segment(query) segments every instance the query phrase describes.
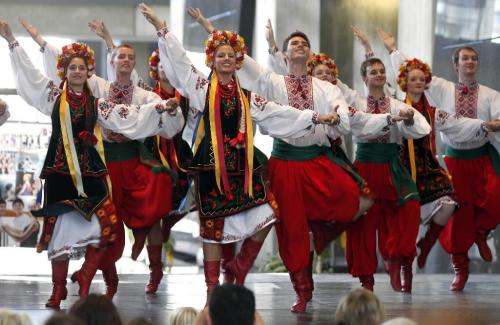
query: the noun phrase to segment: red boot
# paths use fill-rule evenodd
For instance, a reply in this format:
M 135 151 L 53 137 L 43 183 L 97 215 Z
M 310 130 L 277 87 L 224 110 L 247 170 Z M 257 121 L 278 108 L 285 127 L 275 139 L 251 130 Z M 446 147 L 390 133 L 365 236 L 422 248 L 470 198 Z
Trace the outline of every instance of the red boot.
M 314 221 L 310 221 L 309 224 L 311 230 L 313 234 L 313 238 L 314 246 L 315 250 L 318 255 L 322 253 L 325 248 L 334 240 L 342 234 L 348 227 L 351 223 L 344 223 L 336 222 L 332 223 L 330 222 Z
M 113 264 L 114 265 L 109 268 L 104 270 L 102 270 L 103 277 L 106 287 L 106 292 L 105 294 L 111 301 L 117 291 L 119 280 L 117 273 L 116 266 Z
M 162 245 L 148 245 L 147 247 L 148 255 L 150 263 L 149 267 L 151 272 L 150 271 L 150 276 L 149 281 L 145 289 L 146 293 L 152 294 L 156 292 L 163 276 L 163 264 L 161 259 L 162 255 Z
M 412 289 L 412 280 L 413 276 L 412 269 L 413 258 L 409 258 L 407 257 L 408 258 L 403 258 L 401 262 L 401 271 L 402 275 L 401 290 L 402 292 L 411 293 Z
M 390 282 L 392 287 L 394 291 L 400 292 L 401 290 L 401 260 L 398 258 L 391 258 L 388 262 L 388 269 L 390 278 Z
M 134 237 L 134 242 L 132 248 L 131 256 L 132 260 L 136 261 L 141 252 L 143 248 L 148 234 L 150 230 L 150 228 L 139 228 L 137 229 L 132 229 Z
M 104 250 L 102 250 L 93 246 L 89 245 L 85 256 L 85 260 L 80 270 L 74 273 L 71 277 L 72 282 L 78 281 L 80 287 L 79 290 L 79 296 L 84 297 L 88 296 L 89 291 L 92 280 L 94 277 L 101 259 L 103 255 Z
M 246 277 L 249 271 L 253 265 L 253 263 L 257 256 L 264 241 L 260 242 L 254 241 L 249 238 L 247 238 L 244 242 L 238 254 L 235 259 L 227 264 L 225 271 L 234 274 L 235 280 L 235 284 L 239 285 L 243 285 Z
M 476 234 L 475 242 L 478 248 L 480 255 L 485 261 L 490 262 L 492 261 L 492 254 L 490 249 L 487 243 L 487 239 L 489 234 L 489 231 L 485 230 L 478 230 L 477 229 Z
M 307 272 L 308 270 L 308 274 L 309 280 L 312 286 L 312 291 L 314 291 L 313 271 L 314 253 L 314 251 L 310 251 L 309 262 Z
M 435 243 L 439 237 L 445 226 L 443 225 L 436 224 L 432 218 L 429 224 L 429 227 L 423 238 L 418 241 L 417 246 L 420 250 L 420 253 L 417 259 L 417 264 L 419 268 L 423 268 L 425 265 L 427 257 Z
M 67 297 L 66 279 L 68 271 L 69 259 L 59 261 L 53 260 L 51 261 L 52 269 L 52 278 L 53 288 L 52 293 L 45 306 L 52 308 L 60 308 L 60 300 L 65 300 Z
M 204 268 L 205 280 L 207 287 L 207 298 L 206 305 L 210 304 L 209 303 L 211 293 L 216 286 L 219 285 L 220 265 L 220 260 L 208 261 L 204 260 Z
M 360 282 L 363 288 L 365 289 L 373 292 L 374 290 L 374 278 L 373 274 L 369 274 L 371 275 L 364 275 L 359 277 Z
M 452 262 L 455 273 L 455 276 L 451 285 L 450 290 L 455 291 L 461 291 L 463 290 L 468 279 L 469 273 L 469 259 L 466 252 L 461 254 L 452 254 Z
M 306 313 L 307 304 L 312 298 L 313 283 L 311 281 L 307 269 L 296 272 L 289 272 L 290 278 L 296 293 L 296 302 L 291 306 L 291 311 L 295 313 Z
M 222 244 L 221 247 L 221 267 L 223 274 L 223 283 L 234 283 L 235 279 L 234 273 L 226 271 L 227 265 L 228 263 L 233 261 L 235 253 L 234 250 L 235 243 L 231 243 L 227 244 Z
M 170 236 L 171 228 L 187 214 L 187 212 L 185 212 L 171 211 L 168 215 L 162 218 L 161 225 L 163 241 L 167 242 Z

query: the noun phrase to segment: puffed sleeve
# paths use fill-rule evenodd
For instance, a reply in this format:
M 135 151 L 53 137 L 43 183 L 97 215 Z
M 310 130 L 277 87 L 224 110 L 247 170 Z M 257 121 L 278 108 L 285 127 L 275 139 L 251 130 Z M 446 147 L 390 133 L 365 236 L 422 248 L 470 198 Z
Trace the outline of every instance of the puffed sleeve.
M 287 75 L 288 73 L 288 69 L 284 54 L 280 51 L 278 51 L 273 54 L 269 54 L 268 56 L 267 65 L 268 63 L 268 68 L 274 72 L 280 75 Z

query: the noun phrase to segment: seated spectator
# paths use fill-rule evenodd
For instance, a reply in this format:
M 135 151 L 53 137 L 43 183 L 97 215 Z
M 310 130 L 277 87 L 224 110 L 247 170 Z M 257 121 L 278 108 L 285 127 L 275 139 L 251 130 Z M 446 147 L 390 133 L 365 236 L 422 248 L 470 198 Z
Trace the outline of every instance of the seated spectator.
M 44 325 L 85 325 L 85 323 L 81 320 L 72 315 L 68 315 L 61 313 L 57 313 L 53 315 L 50 318 L 45 321 Z
M 122 323 L 117 310 L 113 303 L 104 295 L 91 294 L 86 297 L 81 298 L 72 305 L 68 312 L 68 314 L 72 315 L 81 320 L 87 325 L 121 325 Z
M 198 313 L 197 310 L 191 307 L 184 307 L 176 310 L 172 316 L 170 318 L 170 325 L 192 325 L 194 320 L 195 320 Z
M 209 305 L 199 314 L 193 324 L 196 325 L 235 325 L 257 325 L 264 324 L 261 317 L 255 309 L 255 298 L 253 292 L 243 286 L 235 285 L 230 283 L 226 283 L 222 285 L 215 287 L 211 294 Z
M 18 314 L 8 310 L 2 309 L 0 309 L 0 324 L 3 325 L 32 325 L 32 323 L 30 319 L 27 315 L 22 314 Z
M 352 291 L 343 297 L 339 303 L 336 310 L 335 320 L 337 325 L 379 325 L 383 322 L 384 316 L 384 310 L 382 305 L 378 298 L 371 291 L 361 288 Z
M 381 325 L 417 325 L 419 324 L 409 318 L 403 317 L 398 317 L 387 321 L 386 321 Z
M 153 323 L 146 319 L 142 317 L 137 317 L 139 318 L 135 318 L 128 322 L 127 325 L 153 325 Z M 189 325 L 193 324 L 191 323 L 189 323 Z

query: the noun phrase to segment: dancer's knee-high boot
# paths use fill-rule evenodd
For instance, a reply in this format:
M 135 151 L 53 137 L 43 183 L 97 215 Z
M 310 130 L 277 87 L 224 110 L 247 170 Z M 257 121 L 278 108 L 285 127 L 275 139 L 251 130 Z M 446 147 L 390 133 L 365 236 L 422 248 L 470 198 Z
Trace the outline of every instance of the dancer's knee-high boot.
M 89 245 L 85 256 L 85 260 L 80 270 L 72 275 L 71 280 L 74 282 L 78 281 L 80 287 L 79 292 L 80 297 L 84 297 L 88 296 L 91 283 L 94 277 L 101 259 L 103 255 L 104 250 Z
M 359 279 L 362 286 L 365 289 L 373 292 L 374 290 L 374 275 L 372 274 L 368 275 L 365 275 L 359 276 Z
M 401 259 L 399 258 L 390 258 L 388 261 L 388 268 L 390 279 L 390 283 L 394 291 L 400 292 L 401 290 Z
M 138 257 L 143 249 L 147 236 L 151 228 L 141 228 L 137 229 L 132 229 L 132 230 L 134 237 L 134 242 L 132 246 L 132 250 L 131 255 L 132 260 L 137 260 Z
M 69 263 L 69 259 L 59 261 L 53 260 L 51 261 L 52 267 L 52 278 L 53 288 L 52 293 L 46 304 L 46 307 L 55 308 L 60 308 L 60 300 L 65 300 L 67 297 L 66 279 L 67 277 Z
M 230 243 L 228 244 L 222 244 L 221 247 L 221 267 L 223 274 L 223 282 L 226 283 L 234 283 L 235 279 L 234 273 L 226 271 L 227 265 L 230 262 L 234 260 L 235 250 L 234 251 L 235 243 Z
M 469 259 L 466 252 L 461 254 L 452 254 L 452 262 L 455 273 L 455 276 L 451 285 L 450 290 L 455 291 L 461 291 L 463 290 L 468 279 L 469 273 Z
M 414 258 L 412 257 L 406 257 L 401 260 L 401 271 L 402 275 L 401 282 L 401 291 L 404 292 L 411 293 L 412 289 L 412 280 L 413 276 L 412 269 L 412 265 Z
M 150 276 L 149 281 L 144 291 L 151 294 L 156 292 L 163 276 L 163 272 L 162 253 L 162 245 L 148 245 L 147 247 L 148 255 L 150 263 L 149 267 L 150 269 Z
M 106 269 L 102 270 L 103 277 L 106 287 L 106 291 L 105 295 L 111 300 L 114 296 L 117 291 L 119 280 L 116 268 L 117 267 L 113 264 L 114 265 Z
M 439 237 L 445 226 L 437 224 L 431 219 L 428 229 L 425 234 L 423 238 L 418 241 L 417 246 L 420 250 L 420 253 L 417 259 L 417 264 L 419 268 L 423 268 L 425 265 L 427 257 L 435 243 Z
M 220 260 L 214 260 L 210 261 L 204 260 L 204 268 L 205 280 L 207 288 L 207 296 L 206 305 L 208 305 L 210 300 L 210 297 L 211 293 L 216 286 L 219 285 L 220 267 Z
M 244 242 L 238 254 L 235 259 L 227 264 L 225 270 L 234 274 L 235 280 L 236 285 L 244 285 L 245 279 L 255 260 L 262 246 L 263 242 L 254 241 L 250 238 L 247 238 Z
M 313 284 L 308 273 L 308 269 L 304 269 L 297 272 L 289 272 L 290 278 L 292 282 L 294 289 L 296 293 L 296 302 L 291 306 L 291 311 L 297 313 L 305 313 L 306 311 L 307 304 L 312 298 Z

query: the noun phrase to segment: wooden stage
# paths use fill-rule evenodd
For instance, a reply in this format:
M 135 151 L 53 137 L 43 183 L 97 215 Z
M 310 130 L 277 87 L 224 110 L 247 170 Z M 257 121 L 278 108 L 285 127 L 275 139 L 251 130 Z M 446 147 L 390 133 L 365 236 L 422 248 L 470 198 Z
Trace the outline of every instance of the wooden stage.
M 399 316 L 407 316 L 422 324 L 500 324 L 500 275 L 472 274 L 464 293 L 454 293 L 448 290 L 453 274 L 417 274 L 414 279 L 413 295 L 393 292 L 388 282 L 388 275 L 377 273 L 375 291 L 385 306 L 387 319 Z M 316 286 L 312 303 L 310 303 L 306 314 L 297 315 L 288 311 L 294 300 L 294 292 L 287 274 L 281 273 L 266 274 L 262 273 L 253 273 L 247 277 L 247 286 L 256 293 L 257 307 L 267 324 L 334 324 L 335 310 L 340 298 L 351 290 L 359 286 L 358 281 L 347 274 L 323 274 L 314 276 Z M 205 287 L 203 274 L 169 274 L 164 277 L 158 293 L 154 295 L 143 294 L 148 275 L 122 275 L 119 290 L 114 299 L 124 323 L 137 316 L 145 316 L 157 324 L 168 324 L 169 317 L 175 309 L 184 306 L 191 306 L 199 309 L 203 307 L 205 299 Z M 42 324 L 53 311 L 45 308 L 45 303 L 51 292 L 50 276 L 14 276 L 2 275 L 0 279 L 0 307 L 15 310 L 29 315 L 35 325 Z M 69 296 L 62 304 L 62 310 L 68 309 L 71 304 L 77 300 L 78 286 L 68 281 Z M 104 287 L 100 273 L 90 292 L 103 292 Z

